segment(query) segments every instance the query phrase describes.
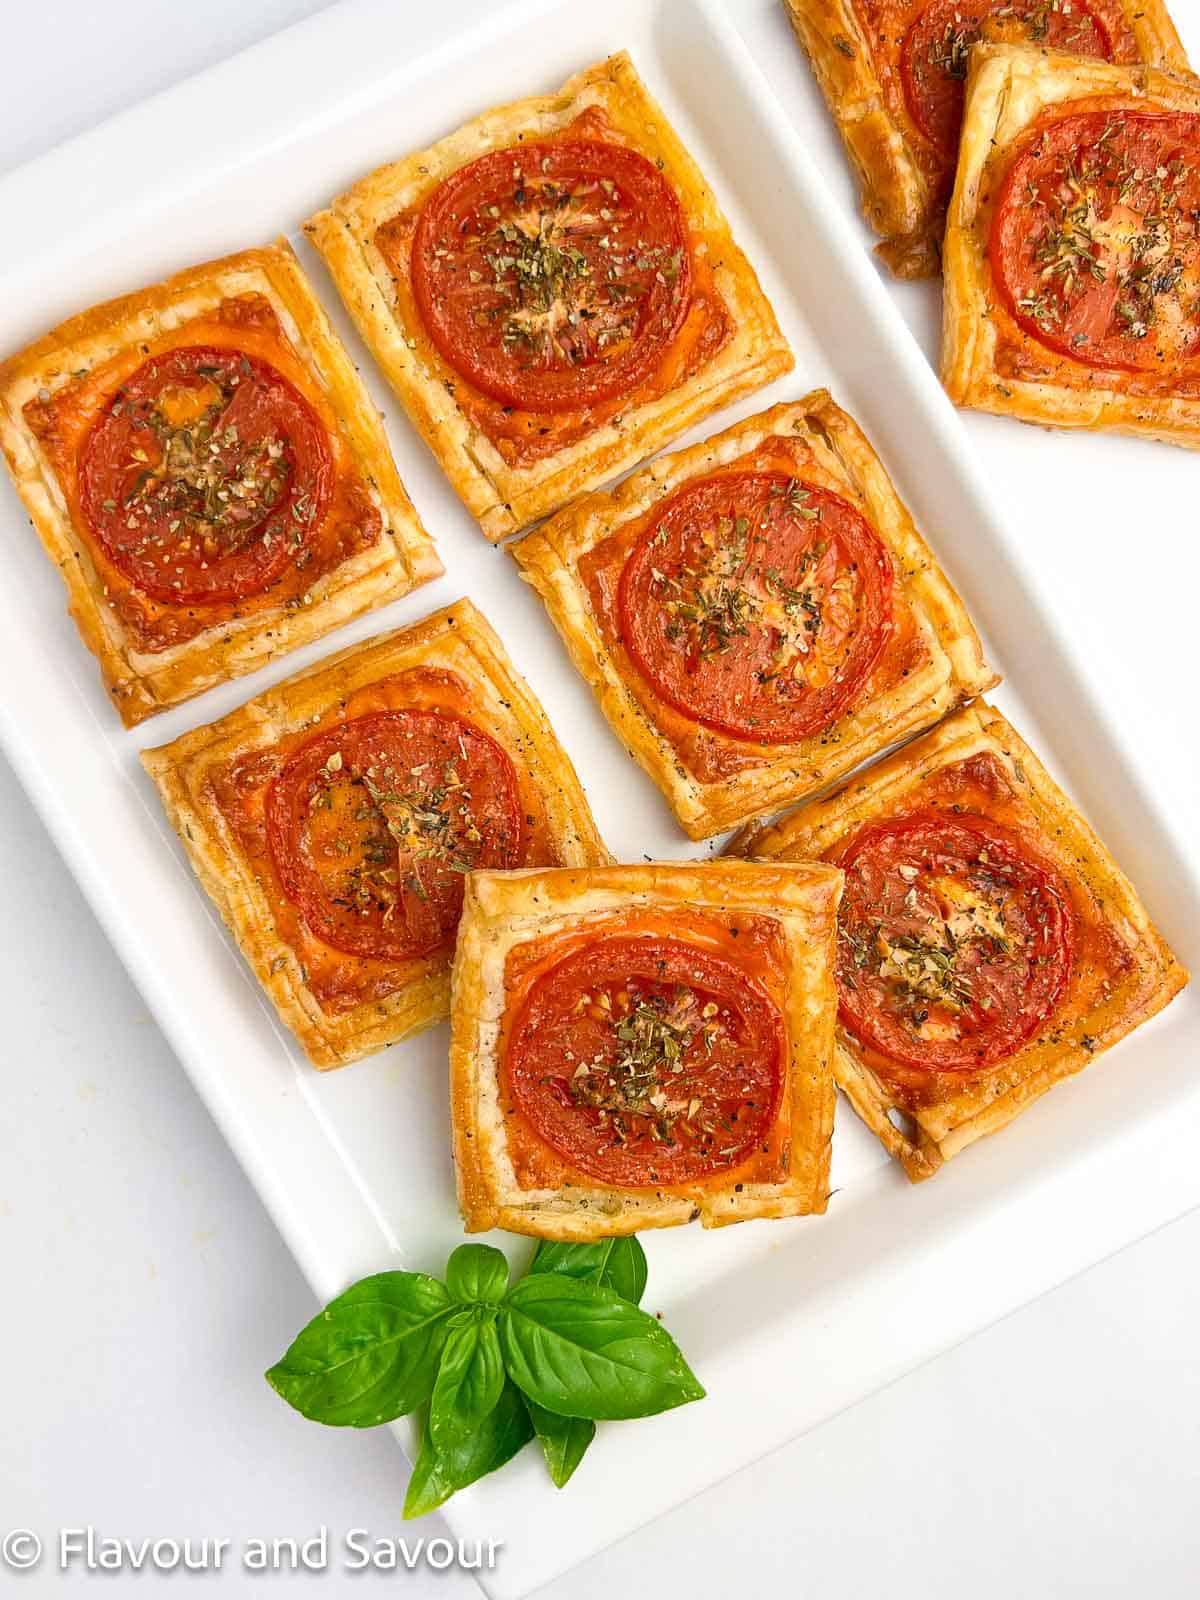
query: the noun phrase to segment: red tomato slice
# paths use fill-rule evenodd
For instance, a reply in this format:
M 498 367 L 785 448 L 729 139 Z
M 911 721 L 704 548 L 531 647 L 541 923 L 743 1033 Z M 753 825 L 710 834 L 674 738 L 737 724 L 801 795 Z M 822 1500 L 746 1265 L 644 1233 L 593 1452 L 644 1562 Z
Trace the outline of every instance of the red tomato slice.
M 878 659 L 890 626 L 892 567 L 887 550 L 855 507 L 827 490 L 780 473 L 726 474 L 692 483 L 668 499 L 631 554 L 622 573 L 618 597 L 621 637 L 637 665 L 662 698 L 686 715 L 730 735 L 763 743 L 787 743 L 825 730 L 847 709 Z
M 482 157 L 453 173 L 434 191 L 421 212 L 413 240 L 412 279 L 417 308 L 442 359 L 486 395 L 519 409 L 546 412 L 574 411 L 634 389 L 651 375 L 682 325 L 690 300 L 690 265 L 685 217 L 674 189 L 644 156 L 624 146 L 595 140 L 514 146 Z
M 984 23 L 992 23 L 991 36 L 1015 43 L 1027 40 L 1083 56 L 1112 59 L 1112 41 L 1102 21 L 1080 0 L 943 0 L 935 0 L 920 13 L 905 34 L 901 51 L 901 70 L 907 104 L 917 127 L 952 166 L 956 157 L 963 112 L 964 88 L 970 47 L 980 38 Z
M 522 859 L 523 828 L 517 774 L 509 757 L 495 741 L 465 720 L 441 712 L 407 709 L 369 714 L 317 734 L 294 753 L 273 782 L 267 798 L 268 843 L 279 881 L 314 935 L 336 949 L 354 956 L 400 961 L 428 955 L 451 940 L 461 911 L 464 872 L 476 868 L 510 868 Z
M 79 465 L 80 503 L 87 524 L 114 565 L 146 595 L 167 604 L 228 603 L 262 592 L 295 560 L 325 514 L 334 481 L 327 430 L 303 396 L 267 362 L 226 348 L 197 346 L 175 349 L 147 361 L 112 395 L 84 442 Z
M 925 813 L 863 827 L 834 858 L 847 874 L 840 911 L 837 969 L 841 1021 L 858 1039 L 904 1067 L 931 1072 L 970 1072 L 989 1067 L 1018 1050 L 1052 1014 L 1069 980 L 1073 957 L 1073 916 L 1067 886 L 1056 872 L 1031 858 L 1015 835 L 981 816 Z
M 513 1026 L 505 1066 L 513 1099 L 541 1138 L 566 1161 L 602 1182 L 635 1188 L 692 1181 L 737 1166 L 761 1145 L 777 1114 L 784 1082 L 784 1026 L 777 1007 L 755 981 L 728 960 L 679 940 L 621 935 L 572 952 L 534 983 Z
M 1159 373 L 1200 354 L 1200 116 L 1143 113 L 1114 110 L 1045 118 L 1030 131 L 997 196 L 988 251 L 993 275 L 1012 317 L 1037 341 L 1085 365 Z

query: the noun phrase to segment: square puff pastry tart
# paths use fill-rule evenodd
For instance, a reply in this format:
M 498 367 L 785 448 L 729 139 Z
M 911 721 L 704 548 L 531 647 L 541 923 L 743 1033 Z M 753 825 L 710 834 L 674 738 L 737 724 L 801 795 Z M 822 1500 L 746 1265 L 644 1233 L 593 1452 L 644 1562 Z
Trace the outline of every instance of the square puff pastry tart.
M 1057 1082 L 1075 1073 L 1166 1005 L 1188 980 L 1128 882 L 1090 827 L 1002 715 L 980 702 L 963 710 L 836 792 L 734 842 L 741 853 L 762 860 L 819 859 L 840 865 L 845 873 L 838 956 L 840 1012 L 834 1074 L 855 1110 L 916 1183 L 975 1140 L 1003 1127 Z
M 896 275 L 905 278 L 928 277 L 938 273 L 945 211 L 953 183 L 967 62 L 975 41 L 1033 43 L 1133 64 L 1144 63 L 1184 74 L 1190 68 L 1163 0 L 966 0 L 784 0 L 792 25 L 808 56 L 860 184 L 864 216 L 883 241 L 876 250 Z
M 464 873 L 473 865 L 592 865 L 609 860 L 569 759 L 486 619 L 465 599 L 407 628 L 352 647 L 273 688 L 219 721 L 142 755 L 193 868 L 280 1017 L 318 1068 L 339 1067 L 446 1017 L 452 947 Z
M 430 147 L 369 175 L 306 224 L 366 342 L 462 500 L 489 539 L 502 539 L 626 468 L 702 418 L 788 371 L 794 362 L 766 298 L 695 163 L 639 79 L 627 54 L 620 53 L 570 79 L 557 94 L 522 100 L 487 113 Z
M 826 866 L 756 866 L 726 861 L 519 872 L 476 872 L 468 880 L 453 974 L 450 1074 L 452 1124 L 460 1206 L 468 1233 L 498 1227 L 551 1239 L 585 1241 L 700 1220 L 704 1226 L 825 1212 L 835 1097 L 831 1061 L 836 1001 L 832 964 L 841 873 Z
M 654 461 L 613 490 L 584 497 L 513 547 L 521 572 L 542 597 L 568 649 L 618 736 L 660 787 L 689 838 L 701 840 L 815 791 L 999 681 L 985 663 L 974 627 L 859 426 L 821 389 L 796 402 L 776 406 L 696 445 Z M 857 605 L 847 634 L 837 632 L 828 683 L 796 700 L 788 672 L 818 673 L 823 628 L 835 630 L 846 587 Z M 783 656 L 766 660 L 756 619 L 777 629 Z
M 400 482 L 377 413 L 285 240 L 181 272 L 157 286 L 108 302 L 69 320 L 0 365 L 0 439 L 17 489 L 67 588 L 70 610 L 127 727 L 298 646 L 442 573 L 441 564 Z
M 1200 83 L 1155 71 L 1014 48 L 980 46 L 973 52 L 960 164 L 946 232 L 942 380 L 955 403 L 1050 426 L 1102 429 L 1145 435 L 1191 448 L 1200 445 L 1200 358 L 1196 355 L 1200 296 Z

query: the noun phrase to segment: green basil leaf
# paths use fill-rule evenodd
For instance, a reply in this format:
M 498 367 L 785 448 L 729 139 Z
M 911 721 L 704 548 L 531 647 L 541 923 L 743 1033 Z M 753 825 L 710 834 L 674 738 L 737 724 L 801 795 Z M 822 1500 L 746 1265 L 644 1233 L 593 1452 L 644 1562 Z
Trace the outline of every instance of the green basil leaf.
M 478 1244 L 466 1244 L 456 1248 L 449 1258 L 445 1271 L 446 1285 L 452 1298 L 463 1303 L 498 1302 L 503 1298 L 508 1285 L 509 1271 L 508 1262 L 503 1253 L 494 1247 Z
M 498 1331 L 507 1373 L 529 1399 L 560 1415 L 600 1420 L 648 1416 L 703 1397 L 704 1392 L 670 1335 L 657 1320 L 606 1288 L 555 1273 L 528 1276 L 510 1291 L 499 1314 Z
M 361 1280 L 327 1305 L 299 1334 L 282 1358 L 265 1376 L 279 1395 L 304 1416 L 329 1425 L 365 1427 L 388 1422 L 423 1405 L 432 1393 L 454 1303 L 442 1283 L 423 1274 L 396 1271 L 378 1274 Z
M 506 1382 L 496 1405 L 475 1430 L 457 1446 L 443 1453 L 436 1450 L 427 1425 L 405 1498 L 403 1517 L 407 1520 L 422 1516 L 442 1505 L 453 1493 L 505 1465 L 533 1436 L 533 1426 L 520 1393 L 511 1382 Z
M 455 1486 L 447 1482 L 440 1473 L 436 1450 L 433 1445 L 427 1424 L 422 1432 L 422 1443 L 409 1480 L 402 1514 L 405 1519 L 420 1517 L 437 1508 L 454 1492 Z
M 586 1244 L 540 1241 L 529 1268 L 531 1274 L 556 1273 L 593 1282 L 610 1289 L 635 1305 L 639 1304 L 647 1282 L 647 1264 L 644 1250 L 635 1234 Z
M 544 1455 L 551 1478 L 558 1488 L 564 1487 L 578 1466 L 595 1436 L 596 1426 L 592 1420 L 556 1415 L 527 1398 L 525 1402 Z
M 493 1313 L 480 1316 L 467 1312 L 465 1321 L 452 1327 L 444 1345 L 431 1400 L 429 1430 L 437 1451 L 442 1455 L 462 1443 L 496 1406 L 505 1383 L 505 1373 Z

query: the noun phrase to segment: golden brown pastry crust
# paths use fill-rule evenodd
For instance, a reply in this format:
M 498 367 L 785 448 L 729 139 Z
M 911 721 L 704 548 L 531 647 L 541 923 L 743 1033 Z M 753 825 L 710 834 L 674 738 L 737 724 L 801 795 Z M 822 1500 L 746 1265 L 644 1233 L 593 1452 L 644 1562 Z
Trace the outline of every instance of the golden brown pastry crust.
M 320 636 L 357 615 L 399 597 L 442 572 L 442 565 L 398 477 L 378 415 L 285 240 L 271 246 L 244 252 L 184 271 L 156 286 L 110 301 L 72 318 L 0 365 L 0 437 L 13 479 L 47 551 L 66 583 L 70 611 L 87 646 L 99 661 L 104 682 L 127 727 Z M 210 627 L 186 641 L 153 651 L 141 649 L 106 601 L 90 536 L 74 524 L 54 469 L 22 410 L 37 396 L 50 395 L 135 345 L 180 328 L 232 298 L 259 295 L 269 303 L 295 356 L 337 420 L 341 436 L 384 522 L 380 540 L 315 581 L 303 606 L 268 605 Z
M 825 785 L 999 681 L 983 659 L 980 643 L 965 609 L 914 524 L 877 455 L 853 419 L 821 389 L 796 402 L 776 406 L 696 445 L 654 461 L 613 490 L 583 497 L 512 548 L 524 577 L 540 594 L 577 667 L 591 687 L 616 734 L 662 790 L 688 837 L 700 839 L 773 811 Z M 603 634 L 579 566 L 586 554 L 682 484 L 751 453 L 773 439 L 800 441 L 829 486 L 861 509 L 890 552 L 896 575 L 894 605 L 911 613 L 918 643 L 904 667 L 864 700 L 823 733 L 791 745 L 755 745 L 709 731 L 713 741 L 759 759 L 721 781 L 706 781 L 689 768 L 684 754 L 659 725 L 663 704 L 624 651 L 614 652 Z
M 883 240 L 877 251 L 898 278 L 921 278 L 939 272 L 945 200 L 931 146 L 910 115 L 901 92 L 888 92 L 884 80 L 895 77 L 894 60 L 901 40 L 883 38 L 867 24 L 854 0 L 783 0 L 792 26 L 807 54 L 859 182 L 864 217 Z M 1143 62 L 1176 73 L 1189 73 L 1188 60 L 1163 0 L 1115 0 Z
M 156 784 L 169 817 L 199 879 L 279 1015 L 318 1069 L 342 1066 L 441 1020 L 448 1012 L 450 955 L 440 951 L 413 966 L 420 970 L 399 989 L 336 1014 L 324 1010 L 294 949 L 281 933 L 272 891 L 249 857 L 214 793 L 212 779 L 235 760 L 270 748 L 300 730 L 335 724 L 340 709 L 355 691 L 416 667 L 452 672 L 469 686 L 476 720 L 538 789 L 550 838 L 562 863 L 587 866 L 609 861 L 574 769 L 527 685 L 516 672 L 488 621 L 464 599 L 412 626 L 348 648 L 261 695 L 224 718 L 141 755 L 142 762 Z M 355 957 L 341 958 L 352 970 Z
M 480 872 L 469 876 L 453 972 L 450 1068 L 451 1111 L 460 1207 L 468 1233 L 496 1227 L 547 1238 L 584 1241 L 688 1222 L 698 1217 L 706 1228 L 756 1218 L 822 1213 L 826 1210 L 834 1105 L 831 1060 L 836 999 L 831 965 L 842 874 L 826 866 L 760 867 L 728 861 L 502 873 Z M 735 1181 L 738 1171 L 704 1184 L 632 1189 L 607 1186 L 581 1173 L 581 1182 L 550 1191 L 521 1188 L 508 1155 L 505 1118 L 499 1099 L 498 1032 L 505 1014 L 505 974 L 509 953 L 544 935 L 610 920 L 623 912 L 683 909 L 729 915 L 742 911 L 774 920 L 785 937 L 791 1155 L 787 1181 L 774 1184 Z
M 464 503 L 489 539 L 500 540 L 634 463 L 709 413 L 768 383 L 791 368 L 794 361 L 754 273 L 692 158 L 622 52 L 570 79 L 557 94 L 515 102 L 484 114 L 433 146 L 369 174 L 305 225 L 358 327 L 413 421 Z M 732 338 L 690 377 L 529 466 L 510 466 L 447 390 L 466 382 L 442 364 L 421 328 L 406 325 L 387 264 L 374 239 L 378 228 L 399 212 L 419 206 L 448 175 L 472 159 L 523 139 L 546 137 L 562 129 L 589 108 L 602 108 L 617 132 L 664 171 L 680 198 L 689 224 L 707 258 L 733 325 Z
M 994 289 L 988 256 L 989 202 L 1014 141 L 1045 108 L 1080 99 L 1119 97 L 1138 108 L 1200 113 L 1200 84 L 1171 77 L 1151 68 L 1121 68 L 1100 62 L 1013 47 L 978 45 L 972 53 L 958 175 L 946 226 L 941 380 L 954 403 L 1048 426 L 1111 430 L 1143 435 L 1190 448 L 1200 447 L 1200 399 L 1166 393 L 1128 393 L 1123 375 L 1075 363 L 1040 345 L 1016 325 Z M 1044 358 L 1046 378 L 1016 376 L 998 367 L 998 350 L 1013 342 Z
M 826 798 L 801 807 L 775 823 L 747 829 L 729 848 L 738 854 L 765 860 L 820 859 L 831 855 L 864 823 L 918 806 L 928 786 L 948 770 L 982 755 L 996 762 L 1007 796 L 1036 833 L 1041 855 L 1061 873 L 1076 898 L 1076 914 L 1105 929 L 1130 958 L 1126 969 L 1088 1001 L 1081 995 L 1086 975 L 1076 970 L 1046 1029 L 989 1072 L 965 1079 L 961 1086 L 918 1106 L 898 1104 L 894 1090 L 867 1065 L 863 1048 L 839 1025 L 834 1074 L 857 1112 L 915 1183 L 932 1175 L 945 1161 L 979 1138 L 1000 1129 L 1060 1080 L 1075 1073 L 1166 1005 L 1189 978 L 1158 933 L 1133 888 L 1078 810 L 1057 786 L 1029 748 L 999 713 L 981 702 L 956 712 L 933 730 Z

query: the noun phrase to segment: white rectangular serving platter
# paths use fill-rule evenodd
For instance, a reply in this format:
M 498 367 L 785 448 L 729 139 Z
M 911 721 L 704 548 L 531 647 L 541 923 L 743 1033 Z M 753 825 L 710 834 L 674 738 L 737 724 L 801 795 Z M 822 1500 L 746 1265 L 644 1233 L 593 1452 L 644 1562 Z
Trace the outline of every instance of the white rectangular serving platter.
M 521 0 L 452 38 L 429 7 L 341 5 L 113 121 L 0 182 L 10 247 L 0 270 L 0 350 L 11 350 L 70 312 L 196 261 L 285 233 L 357 175 L 502 100 L 553 89 L 575 69 L 625 47 L 698 158 L 771 297 L 797 356 L 796 373 L 697 433 L 824 382 L 862 420 L 979 623 L 1006 684 L 996 697 L 1095 821 L 1184 962 L 1200 966 L 1196 843 L 1157 808 L 1143 756 L 1093 698 L 1088 660 L 1069 647 L 1029 568 L 1030 552 L 1000 522 L 963 430 L 866 255 L 831 141 L 775 10 L 764 0 Z M 705 1403 L 636 1426 L 608 1424 L 566 1492 L 554 1491 L 533 1452 L 455 1499 L 445 1514 L 458 1535 L 503 1537 L 505 1560 L 484 1584 L 497 1597 L 517 1596 L 1200 1200 L 1198 1000 L 1189 993 L 1102 1062 L 914 1190 L 842 1104 L 833 1153 L 836 1194 L 826 1219 L 650 1234 L 650 1308 L 663 1312 L 710 1392 Z M 119 729 L 15 496 L 0 497 L 7 580 L 0 588 L 0 740 L 120 954 L 321 1298 L 388 1265 L 437 1270 L 460 1237 L 447 1135 L 444 1027 L 335 1075 L 315 1075 L 280 1031 L 189 872 L 137 762 L 137 750 L 211 718 L 340 645 L 416 618 L 465 592 L 483 606 L 542 700 L 580 772 L 607 840 L 622 859 L 692 855 L 656 792 L 619 749 L 507 555 L 482 541 L 352 334 L 318 262 L 304 257 L 385 414 L 400 470 L 448 566 L 443 581 L 128 734 Z M 244 1358 L 261 1367 L 277 1355 L 278 1331 Z M 501 1237 L 520 1262 L 526 1245 Z M 1133 462 L 1158 459 L 1132 444 Z

